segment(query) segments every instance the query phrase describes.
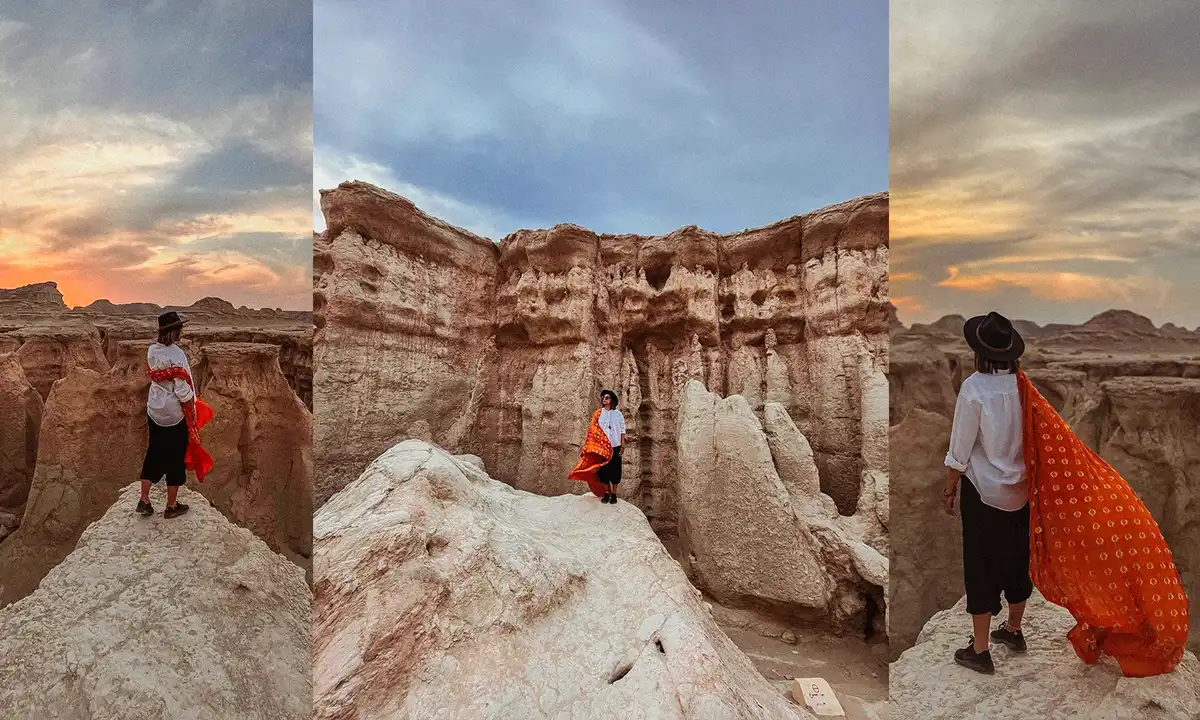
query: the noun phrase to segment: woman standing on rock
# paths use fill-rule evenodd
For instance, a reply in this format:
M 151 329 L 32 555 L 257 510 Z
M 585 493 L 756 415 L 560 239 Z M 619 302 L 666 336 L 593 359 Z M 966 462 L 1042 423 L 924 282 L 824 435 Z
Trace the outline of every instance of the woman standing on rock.
M 601 498 L 602 503 L 617 504 L 616 486 L 621 480 L 621 453 L 624 442 L 626 429 L 624 417 L 618 409 L 618 398 L 613 391 L 605 389 L 600 392 L 601 406 L 593 415 L 584 444 L 581 450 L 579 462 L 569 477 L 575 480 L 586 482 L 593 493 Z
M 1067 635 L 1078 657 L 1094 665 L 1103 653 L 1114 657 L 1127 677 L 1145 677 L 1171 672 L 1183 657 L 1189 630 L 1188 600 L 1168 546 L 1150 511 L 1116 470 L 1082 442 L 1016 364 L 1025 344 L 1010 322 L 996 313 L 968 320 L 963 333 L 976 354 L 977 372 L 964 381 L 958 400 L 946 464 L 949 469 L 944 501 L 950 514 L 959 473 L 968 473 L 961 500 L 967 609 L 972 615 L 975 632 L 971 645 L 955 652 L 955 662 L 982 673 L 995 672 L 987 641 L 991 615 L 999 614 L 1001 591 L 1009 603 L 1008 620 L 989 636 L 1020 654 L 1027 650 L 1020 623 L 1034 584 L 1048 601 L 1067 609 L 1077 622 Z
M 214 462 L 200 444 L 198 431 L 212 416 L 212 410 L 196 397 L 195 387 L 186 354 L 178 345 L 185 322 L 176 312 L 168 311 L 158 317 L 158 340 L 148 347 L 147 360 L 151 382 L 147 402 L 147 415 L 149 440 L 141 474 L 141 493 L 136 511 L 145 516 L 155 513 L 149 498 L 150 486 L 166 476 L 167 485 L 167 505 L 163 516 L 168 519 L 180 516 L 188 511 L 188 505 L 177 502 L 178 489 L 186 482 L 186 470 L 193 469 L 201 483 Z
M 964 380 L 958 395 L 946 464 L 948 469 L 943 501 L 946 512 L 952 515 L 960 477 L 966 477 L 968 482 L 962 483 L 960 505 L 963 540 L 963 561 L 968 613 L 972 616 L 974 633 L 970 645 L 955 652 L 955 662 L 978 672 L 994 673 L 989 643 L 990 619 L 1001 612 L 1001 593 L 1008 602 L 1008 617 L 990 637 L 1021 654 L 1027 649 L 1020 625 L 1025 605 L 1034 588 L 1030 576 L 1029 509 L 1022 435 L 1022 409 L 1017 376 L 1025 342 L 1007 319 L 995 312 L 969 319 L 964 326 L 965 339 L 975 354 L 976 372 Z

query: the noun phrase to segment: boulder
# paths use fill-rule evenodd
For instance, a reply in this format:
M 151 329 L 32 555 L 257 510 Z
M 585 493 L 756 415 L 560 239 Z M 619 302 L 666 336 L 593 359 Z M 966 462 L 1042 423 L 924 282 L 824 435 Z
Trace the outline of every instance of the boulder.
M 1003 646 L 992 645 L 996 674 L 985 676 L 954 664 L 953 650 L 965 646 L 971 630 L 970 616 L 965 613 L 965 597 L 950 609 L 936 613 L 923 628 L 915 644 L 889 667 L 892 720 L 1023 720 L 1030 717 L 1048 720 L 1192 720 L 1200 716 L 1200 661 L 1190 651 L 1172 673 L 1149 678 L 1126 678 L 1110 657 L 1091 667 L 1076 656 L 1065 634 L 1075 623 L 1067 610 L 1049 603 L 1036 592 L 1029 602 L 1021 624 L 1029 647 L 1026 655 L 1016 655 Z
M 311 717 L 310 595 L 301 570 L 270 550 L 249 532 L 230 523 L 201 496 L 183 488 L 179 498 L 191 506 L 189 513 L 178 518 L 143 517 L 131 512 L 139 494 L 136 482 L 122 489 L 114 505 L 83 533 L 76 548 L 42 580 L 40 587 L 22 600 L 0 610 L 0 717 L 106 720 L 173 717 L 200 720 L 306 720 Z M 160 489 L 152 492 L 152 501 L 162 506 L 166 494 Z
M 730 606 L 758 609 L 804 621 L 822 620 L 838 629 L 882 629 L 888 569 L 888 537 L 876 506 L 877 484 L 887 485 L 876 473 L 862 472 L 859 509 L 853 516 L 840 516 L 832 499 L 813 486 L 817 470 L 806 440 L 781 409 L 768 404 L 771 431 L 765 431 L 743 396 L 720 399 L 693 379 L 685 387 L 678 428 L 678 495 L 681 518 L 679 544 L 684 566 L 699 586 L 719 602 Z
M 488 477 L 477 466 L 417 440 L 394 445 L 317 511 L 315 518 L 314 718 L 380 717 L 429 719 L 654 717 L 705 720 L 812 718 L 759 675 L 750 662 L 717 627 L 677 563 L 668 555 L 640 511 L 625 502 L 612 507 L 581 496 L 545 497 L 523 492 Z

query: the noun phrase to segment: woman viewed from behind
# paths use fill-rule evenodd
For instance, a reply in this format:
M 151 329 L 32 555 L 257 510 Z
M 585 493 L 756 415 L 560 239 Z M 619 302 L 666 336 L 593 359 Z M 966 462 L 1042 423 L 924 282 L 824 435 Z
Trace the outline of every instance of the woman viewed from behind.
M 1029 510 L 1022 436 L 1022 408 L 1017 379 L 1018 359 L 1025 350 L 1022 338 L 1007 319 L 995 312 L 968 320 L 963 330 L 968 344 L 975 353 L 977 371 L 964 380 L 958 395 L 948 454 L 944 461 L 948 469 L 943 501 L 947 513 L 954 515 L 954 499 L 962 476 L 960 508 L 963 537 L 963 560 L 968 612 L 974 629 L 970 645 L 955 652 L 955 662 L 978 672 L 994 673 L 989 637 L 1019 653 L 1027 651 L 1021 625 L 1024 607 L 1034 588 L 1029 573 Z M 995 632 L 989 632 L 991 618 L 1001 612 L 1001 594 L 1009 604 L 1008 617 Z

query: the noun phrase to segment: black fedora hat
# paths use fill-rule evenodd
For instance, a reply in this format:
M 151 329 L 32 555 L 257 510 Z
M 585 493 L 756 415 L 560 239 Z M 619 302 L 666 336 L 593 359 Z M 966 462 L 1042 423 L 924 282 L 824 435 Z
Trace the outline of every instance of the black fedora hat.
M 611 405 L 611 409 L 615 409 L 618 407 L 619 403 L 618 397 L 616 393 L 607 389 L 602 389 L 599 395 L 601 402 L 606 395 L 611 397 L 612 402 Z
M 173 311 L 168 311 L 158 315 L 158 327 L 159 333 L 181 327 L 187 323 L 187 320 L 181 318 L 177 312 Z
M 972 317 L 964 323 L 964 336 L 969 346 L 981 357 L 1000 362 L 1008 362 L 1018 359 L 1023 353 L 1025 349 L 1023 338 L 1008 319 L 996 312 L 991 312 L 986 315 Z

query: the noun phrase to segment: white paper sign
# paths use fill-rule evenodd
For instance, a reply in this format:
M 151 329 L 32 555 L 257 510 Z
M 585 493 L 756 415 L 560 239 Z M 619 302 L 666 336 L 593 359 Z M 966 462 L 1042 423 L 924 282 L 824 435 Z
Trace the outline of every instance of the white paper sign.
M 799 678 L 792 681 L 792 695 L 796 702 L 805 704 L 817 716 L 844 717 L 845 713 L 830 685 L 823 678 Z

